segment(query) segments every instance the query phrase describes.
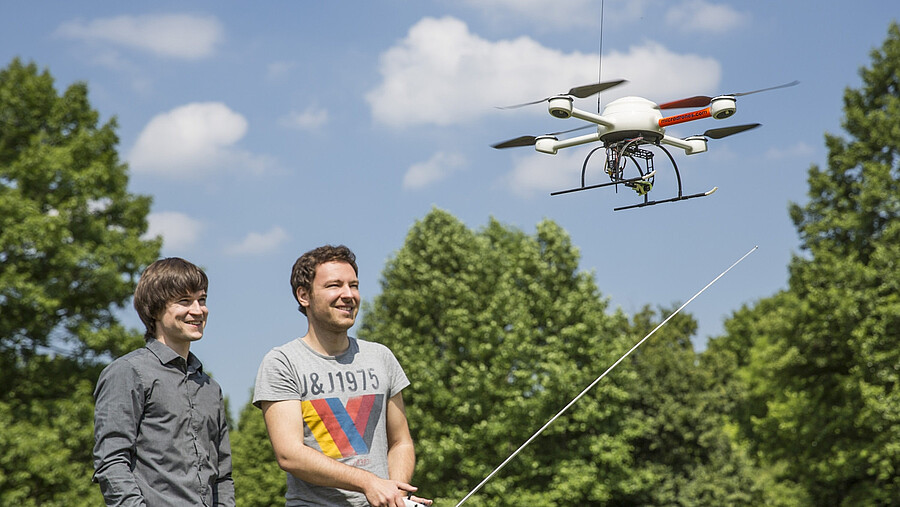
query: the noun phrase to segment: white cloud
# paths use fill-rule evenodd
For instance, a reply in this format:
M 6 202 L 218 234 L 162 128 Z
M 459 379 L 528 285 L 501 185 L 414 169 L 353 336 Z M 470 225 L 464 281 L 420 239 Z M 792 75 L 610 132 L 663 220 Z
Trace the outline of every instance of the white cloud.
M 279 119 L 279 124 L 286 127 L 307 130 L 312 130 L 317 129 L 325 125 L 329 119 L 329 114 L 328 110 L 315 106 L 309 106 L 303 112 L 292 111 Z
M 775 147 L 770 148 L 765 153 L 766 159 L 777 160 L 791 158 L 812 157 L 816 151 L 810 146 L 803 142 L 798 142 L 793 145 L 781 148 Z
M 231 246 L 226 249 L 226 253 L 234 255 L 254 255 L 266 253 L 273 251 L 288 239 L 288 234 L 280 227 L 276 226 L 264 233 L 251 232 L 239 243 Z
M 285 76 L 297 65 L 293 62 L 277 61 L 279 62 L 273 62 L 267 65 L 267 70 L 266 77 L 270 80 L 276 80 Z
M 609 75 L 627 79 L 628 83 L 604 93 L 605 102 L 627 95 L 643 96 L 658 103 L 703 93 L 716 93 L 721 77 L 721 65 L 714 58 L 691 54 L 679 54 L 671 51 L 659 43 L 649 41 L 637 46 L 632 46 L 625 52 L 613 51 L 603 57 L 604 74 L 609 69 Z
M 160 212 L 149 214 L 147 218 L 148 222 L 148 230 L 142 238 L 148 240 L 162 235 L 164 249 L 170 252 L 184 249 L 196 244 L 204 225 L 199 221 L 179 212 Z
M 567 53 L 546 47 L 527 37 L 492 42 L 471 33 L 465 23 L 452 17 L 424 18 L 411 28 L 406 38 L 381 55 L 380 66 L 383 82 L 366 96 L 375 121 L 397 127 L 426 124 L 449 125 L 472 121 L 484 115 L 497 113 L 495 107 L 540 99 L 597 80 L 598 55 L 578 52 Z M 642 94 L 660 102 L 716 90 L 721 74 L 720 64 L 711 58 L 688 54 L 677 54 L 655 42 L 645 42 L 624 52 L 612 52 L 603 58 L 604 79 L 628 78 L 629 83 L 603 93 L 605 102 L 621 96 Z M 535 106 L 524 110 L 546 114 L 546 108 Z
M 245 136 L 248 128 L 246 119 L 223 104 L 216 102 L 187 104 L 156 116 L 144 127 L 128 157 L 131 167 L 137 172 L 182 176 L 207 172 L 215 169 L 232 168 L 247 168 L 258 173 L 268 164 L 266 160 L 234 148 L 235 143 Z
M 749 15 L 738 11 L 727 5 L 715 4 L 702 0 L 688 0 L 682 3 L 670 7 L 666 14 L 665 20 L 668 25 L 673 26 L 685 32 L 694 33 L 703 32 L 717 34 L 726 33 L 739 27 L 749 19 Z
M 530 197 L 538 193 L 547 193 L 581 186 L 581 170 L 583 163 L 584 152 L 575 152 L 562 151 L 554 155 L 550 155 L 534 153 L 515 159 L 513 169 L 506 177 L 509 188 L 517 195 L 524 197 Z M 598 153 L 592 159 L 598 164 L 596 174 L 589 173 L 596 177 L 607 177 L 601 170 L 605 153 Z M 589 185 L 605 181 L 588 181 Z
M 209 56 L 214 53 L 216 47 L 224 38 L 224 30 L 218 19 L 212 16 L 200 16 L 177 14 L 163 15 L 124 16 L 96 19 L 91 21 L 73 20 L 61 24 L 56 31 L 57 36 L 85 41 L 110 44 L 149 52 L 159 56 L 193 60 Z
M 455 153 L 438 152 L 427 161 L 415 164 L 410 167 L 404 176 L 403 181 L 403 188 L 413 190 L 423 188 L 431 184 L 446 178 L 452 172 L 459 170 L 465 166 L 466 160 L 461 154 Z

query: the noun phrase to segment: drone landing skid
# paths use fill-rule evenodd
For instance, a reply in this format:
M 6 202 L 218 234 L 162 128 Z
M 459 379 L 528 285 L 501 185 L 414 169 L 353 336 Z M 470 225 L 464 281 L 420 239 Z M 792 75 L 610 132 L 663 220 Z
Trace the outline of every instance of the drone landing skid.
M 651 201 L 647 201 L 637 204 L 614 208 L 614 211 L 618 211 L 623 210 L 643 207 L 666 203 L 681 201 L 696 198 L 708 196 L 715 192 L 719 187 L 713 187 L 712 189 L 706 192 L 698 193 L 689 195 L 679 196 L 667 199 Z
M 626 179 L 619 179 L 604 183 L 579 187 L 553 192 L 550 195 L 552 196 L 599 188 L 607 187 L 614 185 L 634 183 L 640 181 L 645 181 L 655 173 L 655 170 L 654 173 Z
M 683 195 L 680 173 L 676 162 L 669 151 L 657 142 L 645 142 L 642 136 L 624 139 L 615 143 L 596 148 L 589 153 L 585 159 L 582 169 L 582 186 L 550 193 L 552 196 L 605 187 L 621 184 L 634 190 L 643 198 L 643 202 L 636 204 L 614 208 L 615 211 L 645 207 L 659 204 L 677 202 L 711 195 L 716 191 L 717 186 L 706 192 Z M 643 144 L 652 144 L 665 153 L 671 162 L 675 174 L 677 186 L 677 195 L 672 198 L 648 201 L 648 193 L 653 187 L 656 171 L 653 167 L 653 153 L 648 150 L 638 148 Z M 588 163 L 592 155 L 603 147 L 607 149 L 606 171 L 612 181 L 593 185 L 585 185 L 585 175 Z M 639 175 L 631 178 L 623 178 L 622 173 L 625 167 L 619 163 L 626 157 L 638 167 Z M 637 158 L 645 161 L 646 166 L 645 170 L 641 170 Z

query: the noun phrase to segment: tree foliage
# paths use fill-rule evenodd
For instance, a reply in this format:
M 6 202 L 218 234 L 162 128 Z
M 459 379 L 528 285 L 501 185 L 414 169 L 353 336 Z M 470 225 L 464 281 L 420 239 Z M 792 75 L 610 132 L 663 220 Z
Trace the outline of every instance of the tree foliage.
M 403 247 L 389 263 L 383 273 L 382 292 L 366 310 L 360 336 L 389 344 L 404 366 L 414 387 L 404 394 L 419 455 L 417 482 L 426 486 L 425 492 L 440 498 L 459 499 L 511 453 L 584 386 L 589 385 L 594 366 L 611 362 L 613 352 L 621 348 L 626 321 L 623 315 L 609 317 L 590 275 L 577 272 L 578 255 L 566 236 L 554 223 L 540 223 L 535 238 L 492 221 L 482 232 L 473 232 L 444 211 L 434 210 L 411 228 Z M 511 503 L 555 503 L 570 498 L 609 499 L 611 483 L 628 481 L 621 468 L 627 457 L 627 445 L 620 436 L 619 404 L 609 402 L 627 395 L 612 382 L 600 386 L 571 416 L 561 420 L 525 450 L 472 501 L 473 505 L 490 505 L 499 497 Z
M 285 473 L 278 467 L 268 436 L 264 419 L 260 410 L 248 402 L 240 412 L 238 426 L 232 428 L 230 433 L 235 486 L 236 504 L 243 507 L 269 507 L 283 504 L 286 491 Z
M 635 371 L 637 380 L 631 390 L 632 424 L 641 427 L 640 437 L 633 441 L 635 469 L 652 486 L 624 502 L 630 505 L 794 505 L 798 494 L 789 484 L 780 484 L 774 476 L 754 465 L 746 447 L 738 444 L 727 424 L 727 400 L 719 389 L 712 371 L 699 361 L 690 338 L 696 333 L 697 323 L 690 317 L 680 313 L 658 331 L 635 352 L 626 367 Z M 667 315 L 675 309 L 660 309 L 659 316 L 647 307 L 633 317 L 633 332 L 635 336 L 645 336 Z
M 139 239 L 145 231 L 150 199 L 127 192 L 127 167 L 118 160 L 114 119 L 99 125 L 99 114 L 89 106 L 85 84 L 75 83 L 58 96 L 51 75 L 17 59 L 0 72 L 0 385 L 6 387 L 0 395 L 0 505 L 97 505 L 100 491 L 90 485 L 92 436 L 92 388 L 104 357 L 120 354 L 140 345 L 140 334 L 125 330 L 115 313 L 130 298 L 138 272 L 158 255 L 159 242 Z
M 382 292 L 367 308 L 360 336 L 387 344 L 397 355 L 413 384 L 404 394 L 419 459 L 415 481 L 426 496 L 457 502 L 646 333 L 656 315 L 648 310 L 631 321 L 619 311 L 608 313 L 591 274 L 578 271 L 579 254 L 563 230 L 549 220 L 539 223 L 534 237 L 491 220 L 483 230 L 474 233 L 444 211 L 434 210 L 411 228 L 403 248 L 389 261 L 383 274 Z M 697 326 L 691 318 L 673 319 L 660 344 L 638 355 L 600 383 L 529 445 L 467 502 L 473 505 L 665 504 L 752 503 L 766 498 L 749 462 L 720 427 L 721 415 L 709 410 L 713 401 L 698 391 L 708 383 L 700 377 L 690 339 Z
M 806 253 L 791 260 L 789 289 L 738 312 L 726 325 L 727 334 L 709 347 L 712 353 L 733 358 L 720 372 L 722 380 L 734 386 L 733 414 L 742 434 L 772 469 L 805 488 L 814 504 L 893 505 L 900 496 L 900 396 L 900 290 L 900 141 L 900 28 L 893 23 L 883 47 L 872 52 L 872 67 L 861 69 L 862 88 L 845 90 L 843 125 L 851 139 L 825 135 L 829 152 L 827 168 L 809 168 L 809 203 L 790 207 Z

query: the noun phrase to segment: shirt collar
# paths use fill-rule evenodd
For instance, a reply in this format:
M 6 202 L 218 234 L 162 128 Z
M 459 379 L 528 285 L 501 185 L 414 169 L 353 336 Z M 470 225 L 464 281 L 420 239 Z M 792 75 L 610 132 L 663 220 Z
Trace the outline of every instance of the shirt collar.
M 148 339 L 146 342 L 146 347 L 159 359 L 162 364 L 168 364 L 183 358 L 172 349 L 163 343 L 155 339 Z M 190 351 L 187 360 L 187 367 L 188 371 L 202 371 L 202 364 L 198 358 Z

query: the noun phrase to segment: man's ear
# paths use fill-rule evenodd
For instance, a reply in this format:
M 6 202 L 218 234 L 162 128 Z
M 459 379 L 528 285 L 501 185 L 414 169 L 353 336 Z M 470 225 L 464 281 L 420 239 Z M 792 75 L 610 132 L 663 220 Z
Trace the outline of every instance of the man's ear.
M 304 307 L 309 307 L 309 292 L 306 288 L 302 287 L 298 287 L 296 292 L 296 296 L 299 304 Z

